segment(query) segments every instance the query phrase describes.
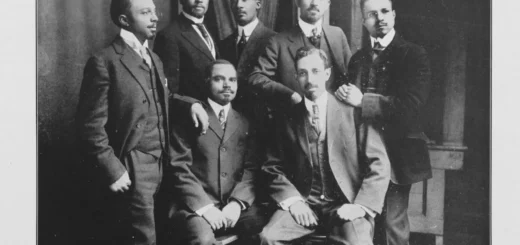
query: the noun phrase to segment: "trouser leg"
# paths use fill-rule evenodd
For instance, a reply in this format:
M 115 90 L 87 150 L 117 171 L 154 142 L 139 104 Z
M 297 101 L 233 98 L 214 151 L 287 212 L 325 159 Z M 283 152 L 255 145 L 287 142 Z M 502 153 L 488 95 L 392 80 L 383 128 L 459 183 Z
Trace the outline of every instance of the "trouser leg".
M 290 211 L 277 210 L 273 215 L 268 223 L 264 228 L 260 234 L 261 245 L 274 245 L 291 244 L 291 240 L 292 241 L 305 236 L 314 232 L 314 230 L 306 228 L 296 223 L 289 212 Z
M 399 185 L 392 183 L 390 183 L 386 196 L 384 211 L 377 221 L 377 237 L 378 235 L 377 243 L 388 245 L 409 245 L 410 227 L 408 215 L 409 194 L 411 189 L 411 185 Z

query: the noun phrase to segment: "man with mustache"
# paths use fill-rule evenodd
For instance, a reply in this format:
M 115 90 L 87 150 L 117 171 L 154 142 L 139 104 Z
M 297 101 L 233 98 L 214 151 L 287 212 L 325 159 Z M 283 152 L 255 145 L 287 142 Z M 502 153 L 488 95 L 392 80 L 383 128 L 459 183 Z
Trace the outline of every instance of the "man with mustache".
M 327 244 L 363 245 L 372 244 L 375 215 L 381 213 L 390 174 L 390 165 L 379 129 L 370 124 L 359 124 L 353 107 L 342 103 L 326 90 L 326 82 L 330 76 L 331 70 L 328 58 L 324 51 L 313 47 L 303 47 L 296 51 L 295 62 L 296 72 L 293 76 L 304 92 L 304 102 L 299 104 L 293 110 L 275 115 L 276 126 L 272 136 L 274 140 L 269 146 L 266 160 L 262 168 L 267 182 L 267 191 L 280 208 L 274 214 L 260 235 L 263 245 L 299 244 L 296 240 L 316 231 L 327 233 Z
M 93 184 L 99 184 L 104 188 L 100 191 L 103 196 L 101 215 L 96 216 L 96 229 L 103 232 L 100 244 L 137 244 L 148 245 L 156 243 L 155 221 L 154 217 L 155 203 L 155 194 L 158 190 L 161 182 L 163 165 L 170 161 L 172 152 L 169 145 L 169 109 L 180 115 L 187 115 L 190 107 L 194 118 L 199 117 L 203 123 L 207 120 L 207 115 L 201 105 L 191 98 L 176 96 L 169 105 L 169 93 L 164 76 L 162 63 L 158 56 L 148 49 L 148 40 L 154 37 L 158 20 L 154 3 L 150 0 L 112 0 L 110 7 L 111 18 L 116 25 L 121 28 L 120 33 L 109 46 L 97 53 L 89 59 L 85 67 L 77 113 L 79 143 L 85 162 L 94 165 Z M 190 127 L 194 129 L 192 120 Z
M 385 209 L 382 216 L 377 219 L 377 226 L 383 228 L 381 234 L 376 233 L 376 238 L 385 237 L 383 244 L 389 244 L 402 245 L 409 244 L 410 226 L 407 213 L 411 184 L 431 178 L 432 174 L 429 155 L 426 143 L 428 139 L 423 131 L 420 118 L 420 113 L 427 100 L 431 86 L 429 61 L 425 49 L 405 40 L 394 30 L 396 13 L 391 0 L 361 0 L 361 6 L 365 27 L 370 35 L 370 43 L 353 56 L 348 69 L 348 82 L 352 85 L 343 85 L 336 93 L 337 98 L 347 104 L 359 108 L 363 119 L 382 126 L 384 138 L 392 166 L 392 176 L 386 198 Z
M 218 57 L 218 53 L 216 43 L 204 24 L 204 16 L 208 8 L 209 0 L 181 0 L 182 8 L 182 12 L 175 21 L 157 34 L 154 43 L 154 52 L 156 52 L 164 63 L 166 75 L 169 81 L 169 87 L 172 91 L 184 95 L 190 96 L 202 100 L 207 96 L 205 86 L 203 82 L 205 78 L 203 77 L 205 68 Z
M 294 67 L 294 60 L 297 50 L 304 46 L 313 46 L 322 50 L 331 58 L 332 67 L 330 79 L 327 82 L 327 91 L 334 92 L 343 82 L 343 80 L 346 75 L 348 62 L 351 56 L 351 52 L 345 35 L 341 29 L 337 27 L 322 25 L 322 18 L 324 14 L 328 9 L 330 5 L 330 0 L 295 0 L 295 3 L 298 7 L 300 11 L 300 17 L 298 20 L 298 25 L 289 30 L 284 31 L 271 38 L 267 46 L 259 58 L 249 78 L 249 83 L 257 93 L 265 99 L 270 105 L 272 109 L 287 108 L 302 102 L 302 95 L 304 91 L 294 79 L 295 68 Z
M 263 25 L 257 16 L 262 4 L 262 0 L 231 0 L 232 8 L 237 24 L 237 29 L 233 34 L 226 38 L 220 43 L 219 50 L 223 59 L 228 60 L 237 67 L 238 79 L 240 86 L 240 90 L 234 102 L 234 108 L 244 113 L 255 121 L 262 120 L 265 114 L 265 106 L 260 102 L 247 83 L 247 80 L 253 69 L 254 64 L 265 47 L 270 37 L 275 36 L 275 32 Z M 263 123 L 259 122 L 260 126 L 264 127 Z
M 264 224 L 260 215 L 260 210 L 253 202 L 255 198 L 254 183 L 260 167 L 258 160 L 253 131 L 248 120 L 230 106 L 236 95 L 238 83 L 236 70 L 230 62 L 223 60 L 216 60 L 207 67 L 205 83 L 208 93 L 206 110 L 210 118 L 209 132 L 202 136 L 190 128 L 188 120 L 179 122 L 174 125 L 172 144 L 176 154 L 167 172 L 167 177 L 172 183 L 172 196 L 175 200 L 171 208 L 171 228 L 168 232 L 172 243 L 184 245 L 188 244 L 209 245 L 216 244 L 215 236 L 232 232 L 240 235 L 242 239 L 247 239 L 251 236 L 260 232 Z M 246 240 L 242 240 L 237 244 L 247 244 Z

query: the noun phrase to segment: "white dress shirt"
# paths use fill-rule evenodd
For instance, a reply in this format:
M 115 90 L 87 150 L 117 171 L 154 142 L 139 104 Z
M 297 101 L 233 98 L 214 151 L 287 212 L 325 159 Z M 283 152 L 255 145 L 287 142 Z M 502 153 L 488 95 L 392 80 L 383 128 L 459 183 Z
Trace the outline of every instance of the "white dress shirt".
M 213 110 L 215 114 L 217 117 L 218 119 L 219 114 L 222 109 L 224 109 L 224 115 L 225 121 L 227 121 L 227 117 L 230 109 L 231 108 L 231 104 L 229 103 L 223 106 L 214 101 L 209 98 L 208 97 L 208 102 L 210 106 Z
M 196 31 L 201 38 L 203 42 L 207 45 L 208 49 L 210 50 L 213 57 L 216 58 L 216 54 L 215 43 L 211 36 L 212 35 L 209 35 L 209 32 L 205 26 L 204 27 L 209 36 L 210 41 L 212 43 L 207 43 L 206 40 L 198 28 L 195 24 L 192 24 L 193 29 Z M 204 15 L 202 18 L 198 18 L 194 17 L 183 11 L 182 12 L 183 15 L 194 23 L 201 24 L 203 24 L 204 19 Z
M 141 43 L 137 38 L 134 33 L 128 31 L 124 29 L 121 29 L 120 34 L 121 38 L 125 41 L 124 42 L 130 46 L 132 50 L 134 50 L 141 58 L 145 58 L 141 55 L 140 49 L 141 50 L 142 47 L 148 48 L 148 40 L 144 40 L 146 41 L 142 44 Z
M 317 35 L 321 35 L 322 29 L 322 18 L 313 25 L 306 22 L 299 18 L 298 21 L 298 23 L 303 32 L 306 37 L 310 37 L 313 36 L 312 30 L 316 28 L 317 28 Z
M 259 22 L 258 18 L 254 17 L 256 18 L 251 22 L 248 24 L 244 26 L 238 26 L 238 32 L 237 45 L 241 39 L 243 32 L 245 36 L 245 40 L 248 41 L 252 33 L 258 24 Z
M 383 50 L 391 43 L 394 38 L 396 33 L 394 28 L 382 38 L 375 38 L 371 36 L 370 37 L 371 42 L 371 46 L 373 49 L 375 41 L 379 42 Z

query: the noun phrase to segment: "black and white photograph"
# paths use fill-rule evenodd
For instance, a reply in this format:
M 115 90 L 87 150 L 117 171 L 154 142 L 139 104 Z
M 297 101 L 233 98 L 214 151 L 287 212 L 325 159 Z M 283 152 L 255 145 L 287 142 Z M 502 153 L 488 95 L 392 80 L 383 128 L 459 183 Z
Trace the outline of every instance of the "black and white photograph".
M 492 188 L 492 180 L 516 181 L 513 167 L 510 175 L 492 175 L 491 163 L 501 162 L 501 169 L 516 165 L 515 153 L 494 153 L 501 159 L 491 161 L 492 130 L 507 130 L 492 121 L 492 98 L 509 98 L 500 108 L 508 113 L 518 110 L 513 93 L 492 96 L 492 9 L 491 0 L 35 0 L 34 38 L 34 55 L 19 64 L 34 64 L 34 105 L 31 136 L 36 139 L 35 155 L 34 174 L 23 177 L 35 180 L 34 186 L 32 222 L 12 225 L 34 229 L 37 245 L 281 245 L 285 244 L 306 245 L 491 245 L 492 228 L 500 224 L 515 231 L 515 225 L 495 222 L 491 194 L 518 195 L 520 183 Z M 500 201 L 500 214 L 516 214 L 515 202 Z M 25 154 L 14 130 L 6 135 L 18 154 Z M 502 49 L 515 49 L 516 37 L 502 38 Z M 518 32 L 513 20 L 505 26 L 506 32 Z M 9 111 L 5 119 L 15 126 L 15 116 Z M 6 244 L 27 244 L 20 239 L 6 240 Z M 18 104 L 12 95 L 3 101 L 14 106 Z M 18 206 L 13 198 L 8 198 L 6 208 Z M 511 13 L 498 11 L 493 17 L 507 16 Z M 4 20 L 4 25 L 14 25 L 15 18 Z M 519 64 L 514 53 L 509 62 Z M 505 144 L 493 140 L 493 147 Z M 503 78 L 511 84 L 519 80 Z M 16 185 L 12 180 L 1 185 Z

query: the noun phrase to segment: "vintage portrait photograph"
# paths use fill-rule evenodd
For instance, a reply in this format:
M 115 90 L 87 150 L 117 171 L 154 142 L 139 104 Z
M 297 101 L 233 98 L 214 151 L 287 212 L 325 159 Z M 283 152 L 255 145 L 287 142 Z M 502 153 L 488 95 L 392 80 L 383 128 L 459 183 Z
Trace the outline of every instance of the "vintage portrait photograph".
M 37 0 L 36 5 L 36 65 L 37 209 L 36 230 L 37 244 L 46 245 L 319 245 L 491 245 L 491 48 L 491 0 Z M 516 213 L 515 203 L 509 203 L 502 211 Z M 500 190 L 511 194 L 520 192 L 512 188 Z M 506 106 L 511 114 L 517 102 Z M 514 50 L 514 36 L 507 43 Z M 515 157 L 509 157 L 508 164 L 515 165 Z

